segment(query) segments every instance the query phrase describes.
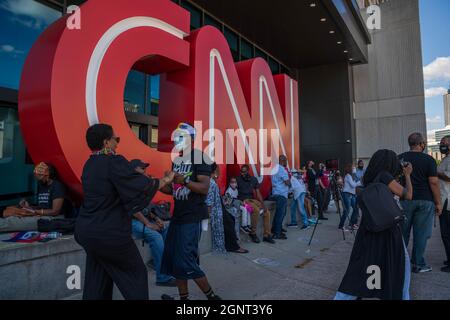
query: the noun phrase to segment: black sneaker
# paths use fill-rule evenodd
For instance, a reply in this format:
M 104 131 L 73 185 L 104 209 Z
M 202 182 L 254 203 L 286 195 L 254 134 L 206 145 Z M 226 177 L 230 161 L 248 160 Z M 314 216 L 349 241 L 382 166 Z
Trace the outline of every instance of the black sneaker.
M 287 233 L 288 231 L 286 229 L 282 228 L 282 233 Z
M 222 300 L 222 298 L 216 294 L 214 294 L 208 297 L 206 298 L 209 300 Z
M 445 266 L 447 267 L 442 267 L 441 270 L 443 272 L 450 273 L 450 266 Z
M 274 234 L 273 239 L 283 240 L 287 240 L 287 236 L 283 233 L 280 235 L 275 235 Z
M 309 225 L 305 225 L 301 227 L 301 230 L 306 230 L 310 229 L 310 226 Z
M 287 227 L 290 228 L 298 228 L 298 224 L 288 224 Z
M 328 218 L 324 217 L 319 217 L 318 220 L 324 220 L 322 221 L 330 220 Z
M 172 279 L 166 282 L 156 282 L 156 286 L 163 287 L 177 287 L 176 280 L 174 279 Z
M 256 234 L 249 234 L 249 235 L 251 239 L 254 243 L 260 243 L 260 240 Z
M 272 243 L 270 244 L 275 244 L 275 242 L 272 236 L 266 236 L 268 237 L 264 237 L 263 240 L 265 242 Z

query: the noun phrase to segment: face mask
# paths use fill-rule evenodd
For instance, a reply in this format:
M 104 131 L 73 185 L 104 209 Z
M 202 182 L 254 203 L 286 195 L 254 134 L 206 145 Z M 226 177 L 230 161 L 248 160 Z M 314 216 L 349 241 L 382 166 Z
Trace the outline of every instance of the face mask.
M 174 141 L 175 149 L 180 152 L 185 150 L 187 147 L 187 139 L 185 137 L 181 136 L 178 136 L 174 138 Z
M 231 183 L 230 186 L 232 189 L 236 189 L 237 187 L 237 183 Z
M 352 174 L 356 174 L 356 168 L 353 168 L 352 172 L 354 173 Z
M 359 166 L 359 169 L 362 170 L 364 169 L 364 166 Z
M 446 145 L 440 145 L 440 150 L 441 154 L 446 155 L 448 154 L 448 146 Z

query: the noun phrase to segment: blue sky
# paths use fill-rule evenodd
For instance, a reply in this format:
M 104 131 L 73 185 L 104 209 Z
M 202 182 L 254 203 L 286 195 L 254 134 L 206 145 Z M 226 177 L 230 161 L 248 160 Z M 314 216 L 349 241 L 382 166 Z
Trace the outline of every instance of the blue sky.
M 450 84 L 450 0 L 420 0 L 420 16 L 421 22 L 422 44 L 424 72 L 425 77 L 426 101 L 427 126 L 429 132 L 433 130 L 443 128 L 444 126 L 443 96 L 443 91 L 448 89 Z

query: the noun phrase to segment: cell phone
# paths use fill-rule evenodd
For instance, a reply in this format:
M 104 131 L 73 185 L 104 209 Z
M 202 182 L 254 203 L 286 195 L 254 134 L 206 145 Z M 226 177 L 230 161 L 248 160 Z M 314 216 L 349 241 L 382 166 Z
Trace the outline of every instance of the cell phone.
M 402 159 L 400 159 L 401 166 L 405 168 L 408 167 L 409 163 L 410 162 L 406 162 Z

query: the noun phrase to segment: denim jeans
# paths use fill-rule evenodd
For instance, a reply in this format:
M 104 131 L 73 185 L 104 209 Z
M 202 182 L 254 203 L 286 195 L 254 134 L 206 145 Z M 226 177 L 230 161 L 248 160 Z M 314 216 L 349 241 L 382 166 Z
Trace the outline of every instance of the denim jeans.
M 288 200 L 286 197 L 279 195 L 274 195 L 269 199 L 276 202 L 276 210 L 272 226 L 272 233 L 276 236 L 280 236 L 282 232 L 282 226 L 287 210 L 287 204 Z
M 297 199 L 293 199 L 291 205 L 291 224 L 297 224 L 297 208 L 299 208 L 301 217 L 302 219 L 303 226 L 308 226 L 309 224 L 306 209 L 304 204 L 306 193 L 302 193 Z
M 411 229 L 413 229 L 413 246 L 411 263 L 418 267 L 422 267 L 426 266 L 424 255 L 428 239 L 432 236 L 433 219 L 435 215 L 435 207 L 434 202 L 422 200 L 415 200 L 411 201 L 402 201 L 401 204 L 404 210 L 407 220 L 403 222 L 402 227 L 403 237 L 407 246 L 409 243 Z
M 164 250 L 164 240 L 166 236 L 168 228 L 166 227 L 161 233 L 152 229 L 146 227 L 139 221 L 133 218 L 132 223 L 132 230 L 133 236 L 137 239 L 144 239 L 149 245 L 151 255 L 153 259 L 156 272 L 156 282 L 166 282 L 171 281 L 172 277 L 160 273 L 162 257 Z
M 342 195 L 344 207 L 343 214 L 340 221 L 339 228 L 343 228 L 350 211 L 350 208 L 352 208 L 352 215 L 350 219 L 350 225 L 354 225 L 357 224 L 359 214 L 356 200 L 356 196 L 350 193 L 344 192 Z
M 405 273 L 403 291 L 402 296 L 402 300 L 407 301 L 411 300 L 410 299 L 410 293 L 411 271 L 410 258 L 405 244 L 402 245 L 404 245 L 405 255 Z M 359 298 L 358 297 L 347 294 L 341 292 L 337 292 L 335 297 L 334 300 L 345 301 L 356 300 Z

